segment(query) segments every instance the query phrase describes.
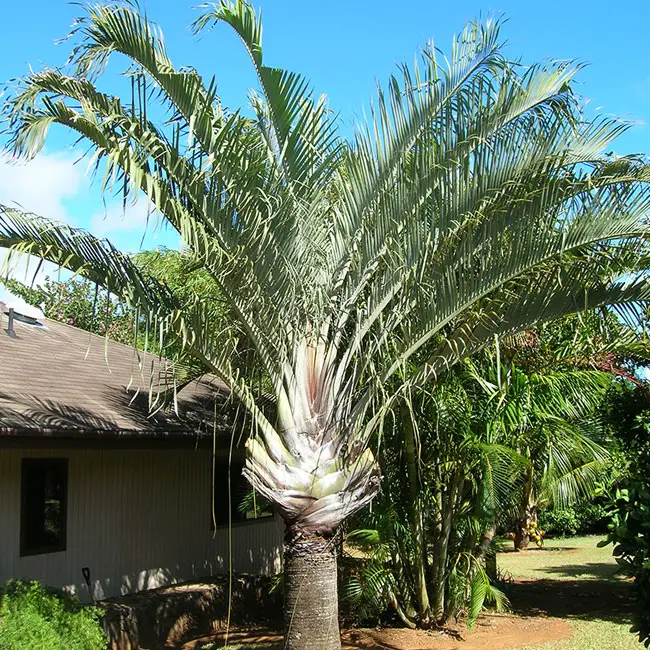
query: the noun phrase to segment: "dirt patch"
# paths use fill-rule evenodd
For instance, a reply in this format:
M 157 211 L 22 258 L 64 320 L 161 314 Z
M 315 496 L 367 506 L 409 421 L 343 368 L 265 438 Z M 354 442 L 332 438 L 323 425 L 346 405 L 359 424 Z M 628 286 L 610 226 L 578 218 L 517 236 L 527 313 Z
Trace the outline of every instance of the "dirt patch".
M 550 618 L 530 618 L 496 614 L 482 616 L 471 632 L 462 626 L 444 631 L 433 632 L 397 628 L 345 630 L 342 639 L 344 650 L 510 650 L 570 638 L 572 634 L 572 628 L 566 621 Z M 251 644 L 253 648 L 282 649 L 282 637 L 279 633 L 266 630 L 235 630 L 229 635 L 228 644 Z M 183 645 L 182 650 L 211 650 L 224 647 L 225 635 L 221 634 Z
M 570 638 L 573 632 L 569 624 L 558 619 L 527 618 L 504 615 L 485 615 L 480 618 L 472 631 L 462 628 L 445 632 L 427 632 L 419 630 L 395 629 L 369 630 L 357 630 L 344 633 L 343 639 L 346 647 L 350 649 L 365 649 L 378 648 L 396 650 L 500 650 L 515 649 Z

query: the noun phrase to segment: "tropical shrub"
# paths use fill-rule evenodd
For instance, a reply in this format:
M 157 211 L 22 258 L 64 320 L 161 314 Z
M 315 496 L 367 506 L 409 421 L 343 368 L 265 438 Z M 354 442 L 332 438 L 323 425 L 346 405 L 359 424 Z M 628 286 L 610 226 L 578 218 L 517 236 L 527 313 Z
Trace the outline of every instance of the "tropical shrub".
M 632 630 L 639 635 L 639 640 L 650 648 L 650 486 L 647 480 L 635 475 L 628 480 L 628 486 L 618 492 L 609 527 L 609 533 L 602 545 L 611 543 L 615 544 L 613 552 L 617 562 L 625 572 L 634 577 L 638 600 L 638 610 L 636 622 Z
M 580 502 L 569 507 L 545 509 L 539 510 L 538 521 L 539 528 L 544 531 L 544 536 L 557 536 L 562 537 L 580 535 L 603 533 L 607 532 L 608 516 L 609 511 L 604 503 L 597 501 L 595 502 Z
M 633 631 L 637 633 L 641 642 L 650 648 L 650 393 L 647 386 L 642 384 L 634 386 L 622 384 L 610 396 L 608 413 L 613 433 L 620 442 L 628 461 L 628 475 L 622 480 L 613 502 L 607 538 L 601 544 L 614 544 L 613 553 L 622 569 L 634 578 L 638 601 L 638 611 Z
M 99 608 L 82 606 L 77 600 L 63 593 L 50 590 L 36 581 L 26 582 L 11 580 L 4 585 L 0 601 L 0 649 L 5 650 L 103 650 L 108 648 L 108 642 L 99 620 L 102 613 Z

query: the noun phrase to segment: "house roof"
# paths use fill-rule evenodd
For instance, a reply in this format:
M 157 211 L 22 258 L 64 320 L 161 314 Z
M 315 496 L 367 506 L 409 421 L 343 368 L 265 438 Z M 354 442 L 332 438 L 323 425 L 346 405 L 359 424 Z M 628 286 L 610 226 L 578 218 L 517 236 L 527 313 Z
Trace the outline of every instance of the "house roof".
M 227 407 L 228 392 L 224 384 L 212 375 L 206 375 L 184 387 L 177 395 L 177 412 L 167 409 L 150 414 L 149 402 L 159 391 L 170 387 L 171 365 L 169 361 L 138 352 L 130 347 L 49 319 L 41 319 L 41 326 L 14 320 L 13 333 L 8 332 L 8 319 L 4 303 L 0 304 L 0 436 L 107 437 L 211 437 L 216 427 L 221 434 L 232 430 Z

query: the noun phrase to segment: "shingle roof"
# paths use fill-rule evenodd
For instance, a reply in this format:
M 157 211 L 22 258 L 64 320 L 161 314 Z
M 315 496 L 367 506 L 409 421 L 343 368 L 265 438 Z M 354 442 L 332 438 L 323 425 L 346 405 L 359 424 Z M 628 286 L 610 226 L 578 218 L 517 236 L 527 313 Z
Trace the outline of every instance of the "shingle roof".
M 211 436 L 214 428 L 214 400 L 222 405 L 217 409 L 217 427 L 222 432 L 231 430 L 224 405 L 227 395 L 225 385 L 212 375 L 206 375 L 183 388 L 177 395 L 178 414 L 167 409 L 150 416 L 149 401 L 159 387 L 167 387 L 164 375 L 169 376 L 170 362 L 137 353 L 132 348 L 55 321 L 44 319 L 41 327 L 14 320 L 14 336 L 8 333 L 4 304 L 0 302 L 0 435 L 90 436 L 94 435 Z

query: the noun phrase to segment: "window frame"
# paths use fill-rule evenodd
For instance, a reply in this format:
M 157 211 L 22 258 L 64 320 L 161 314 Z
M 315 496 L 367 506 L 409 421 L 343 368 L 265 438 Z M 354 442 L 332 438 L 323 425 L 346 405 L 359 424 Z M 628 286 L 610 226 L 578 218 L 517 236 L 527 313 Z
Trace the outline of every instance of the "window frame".
M 40 458 L 30 457 L 21 459 L 21 482 L 20 486 L 21 492 L 20 533 L 20 557 L 24 557 L 61 552 L 65 551 L 67 546 L 67 513 L 69 470 L 68 458 Z M 29 472 L 36 468 L 58 468 L 63 474 L 63 492 L 61 502 L 61 511 L 62 531 L 60 543 L 55 545 L 32 547 L 27 547 L 27 520 L 28 516 L 26 484 Z
M 215 471 L 222 467 L 228 468 L 229 462 L 220 462 L 218 458 L 217 461 L 213 466 L 211 472 L 210 529 L 213 534 L 218 530 L 233 527 L 246 526 L 255 523 L 266 522 L 275 520 L 277 516 L 277 510 L 271 502 L 271 512 L 267 514 L 252 518 L 246 518 L 240 519 L 233 516 L 237 506 L 234 501 L 231 505 L 228 521 L 223 521 L 217 516 L 217 511 L 216 506 L 214 512 L 215 517 L 212 516 L 213 499 L 216 499 L 216 494 L 217 486 L 216 482 Z M 245 464 L 244 460 L 233 459 L 230 465 L 230 489 L 232 490 L 234 481 L 242 478 L 241 471 Z M 226 496 L 226 503 L 221 502 L 227 512 L 228 505 Z

